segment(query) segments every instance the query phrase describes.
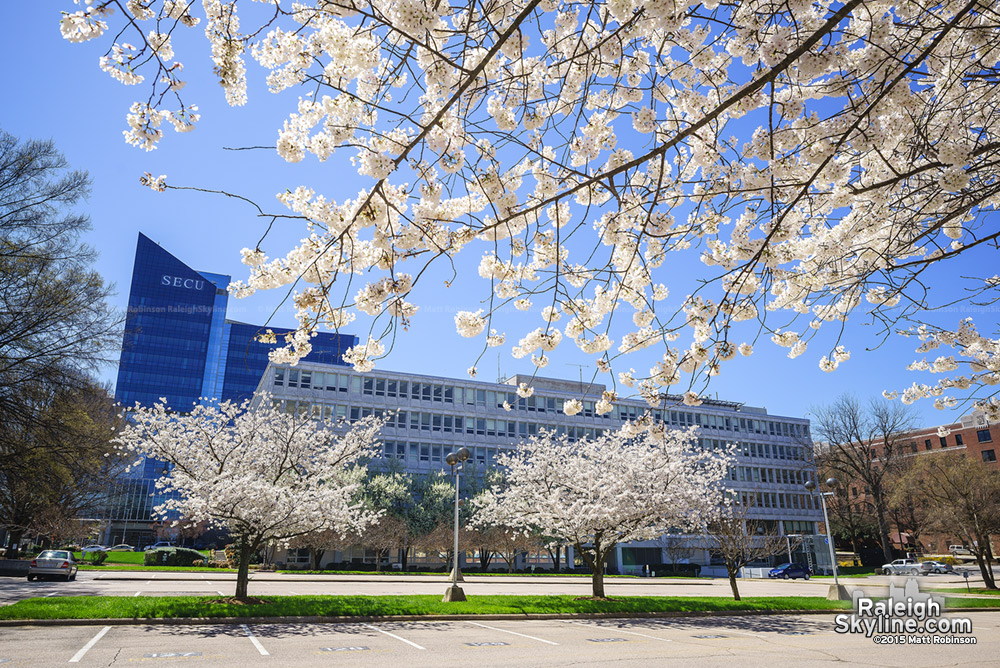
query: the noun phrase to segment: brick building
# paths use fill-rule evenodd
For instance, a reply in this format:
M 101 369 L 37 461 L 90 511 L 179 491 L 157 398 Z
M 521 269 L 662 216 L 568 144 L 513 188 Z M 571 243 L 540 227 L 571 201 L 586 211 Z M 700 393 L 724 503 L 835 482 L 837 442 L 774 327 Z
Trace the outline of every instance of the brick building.
M 975 411 L 954 423 L 918 429 L 907 433 L 904 437 L 896 441 L 903 449 L 903 457 L 933 456 L 948 453 L 961 453 L 966 457 L 993 469 L 998 469 L 997 452 L 1000 448 L 1000 424 L 990 424 L 983 412 Z M 921 533 L 917 546 L 905 529 L 901 529 L 890 514 L 890 535 L 897 549 L 927 554 L 946 554 L 950 545 L 963 545 L 966 541 L 957 533 Z M 848 481 L 843 487 L 851 504 L 864 504 L 866 494 L 863 484 L 856 481 Z M 879 445 L 875 444 L 873 456 L 880 457 Z M 1000 540 L 994 539 L 994 554 L 998 553 L 996 548 L 1000 546 Z M 948 432 L 945 436 L 938 435 L 942 429 Z

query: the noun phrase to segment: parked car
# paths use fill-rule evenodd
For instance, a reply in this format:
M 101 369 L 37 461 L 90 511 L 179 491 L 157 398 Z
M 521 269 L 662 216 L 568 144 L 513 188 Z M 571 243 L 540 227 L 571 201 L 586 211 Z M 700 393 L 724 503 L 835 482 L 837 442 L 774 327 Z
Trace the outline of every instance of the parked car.
M 27 579 L 29 581 L 46 576 L 59 577 L 67 581 L 75 580 L 78 568 L 72 552 L 61 550 L 45 550 L 30 562 Z
M 953 554 L 971 554 L 971 552 L 966 546 L 962 545 L 949 545 L 949 552 Z
M 106 551 L 125 552 L 129 552 L 134 551 L 134 547 L 130 545 L 122 543 L 108 548 Z
M 792 579 L 797 578 L 809 579 L 811 575 L 810 569 L 806 565 L 791 563 L 785 563 L 769 571 L 768 576 L 770 578 Z
M 162 541 L 149 545 L 145 546 L 142 551 L 146 551 L 163 547 L 174 547 L 173 543 L 169 541 Z
M 92 552 L 105 552 L 109 549 L 107 547 L 100 545 L 94 544 L 83 547 L 80 551 L 85 555 Z
M 895 575 L 904 574 L 917 575 L 921 574 L 921 567 L 919 562 L 914 559 L 898 559 L 888 564 L 884 564 L 881 568 L 882 573 L 886 575 Z
M 935 561 L 926 561 L 921 563 L 921 572 L 924 574 L 933 573 L 942 574 L 949 573 L 954 573 L 954 569 L 952 565 L 943 562 Z

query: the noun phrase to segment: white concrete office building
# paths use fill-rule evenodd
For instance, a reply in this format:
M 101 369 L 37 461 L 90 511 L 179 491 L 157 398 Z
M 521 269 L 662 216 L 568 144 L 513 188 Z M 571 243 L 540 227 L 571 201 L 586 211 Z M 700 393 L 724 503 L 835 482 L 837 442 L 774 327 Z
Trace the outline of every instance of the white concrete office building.
M 383 431 L 383 459 L 396 459 L 407 471 L 418 473 L 449 469 L 443 458 L 451 451 L 464 446 L 472 452 L 471 463 L 479 471 L 491 465 L 498 453 L 514 447 L 518 441 L 546 429 L 568 434 L 571 440 L 595 436 L 641 416 L 649 407 L 643 400 L 619 400 L 610 414 L 598 415 L 594 407 L 606 387 L 563 380 L 515 375 L 502 384 L 378 370 L 365 374 L 329 364 L 301 362 L 295 367 L 269 364 L 256 393 L 269 393 L 283 408 L 320 419 L 353 421 L 372 414 L 394 414 Z M 654 418 L 676 428 L 697 425 L 703 447 L 721 447 L 727 443 L 737 444 L 737 463 L 730 471 L 728 486 L 754 505 L 754 516 L 785 534 L 814 535 L 823 517 L 816 498 L 809 496 L 802 484 L 816 478 L 808 419 L 769 415 L 766 409 L 734 402 L 705 399 L 699 407 L 684 406 L 679 397 L 666 397 L 662 406 L 652 410 Z M 609 565 L 620 572 L 640 571 L 644 563 L 668 563 L 664 540 L 621 546 Z M 822 570 L 829 567 L 823 540 L 806 540 L 802 558 Z M 581 412 L 571 417 L 562 412 L 563 401 L 588 397 Z M 547 554 L 529 555 L 527 566 L 552 567 Z M 524 399 L 514 393 L 521 381 L 534 386 L 534 396 Z M 709 565 L 710 556 L 704 549 L 694 549 L 690 561 Z M 292 552 L 288 561 L 306 560 Z M 365 558 L 353 553 L 352 559 Z

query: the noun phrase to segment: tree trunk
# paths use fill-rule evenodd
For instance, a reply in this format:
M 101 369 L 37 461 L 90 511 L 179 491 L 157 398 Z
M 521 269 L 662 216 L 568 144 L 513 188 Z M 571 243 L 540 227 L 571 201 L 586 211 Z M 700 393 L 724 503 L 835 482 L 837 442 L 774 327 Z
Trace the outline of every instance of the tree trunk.
M 562 550 L 562 544 L 556 544 L 554 548 L 545 548 L 548 550 L 549 554 L 552 559 L 555 573 L 560 573 L 560 565 Z
M 978 531 L 976 534 L 976 543 L 973 547 L 973 551 L 980 569 L 984 582 L 984 587 L 988 589 L 997 589 L 988 555 L 987 554 L 988 548 L 988 538 L 985 539 Z
M 596 598 L 605 598 L 604 581 L 604 566 L 602 562 L 599 567 L 592 570 L 592 595 Z
M 736 577 L 737 573 L 734 569 L 727 565 L 727 570 L 729 581 L 733 596 L 735 601 L 740 601 L 741 597 L 739 591 Z
M 894 557 L 885 516 L 885 510 L 880 499 L 876 499 L 875 506 L 877 520 L 879 532 L 879 536 L 885 559 L 887 563 L 892 561 Z
M 238 567 L 235 598 L 242 600 L 246 600 L 248 596 L 248 583 L 249 575 L 248 570 L 250 557 L 252 553 L 252 547 L 246 537 L 241 536 L 238 549 Z
M 325 553 L 326 550 L 322 548 L 314 548 L 310 547 L 311 567 L 312 570 L 320 570 L 320 564 L 322 557 Z
M 10 548 L 7 553 L 7 558 L 13 559 L 17 559 L 20 557 L 19 550 L 21 540 L 23 539 L 24 531 L 15 529 L 10 531 L 9 542 Z
M 595 538 L 592 555 L 588 550 L 583 550 L 578 542 L 575 546 L 576 550 L 580 553 L 585 563 L 591 568 L 592 574 L 592 596 L 595 598 L 605 598 L 604 584 L 604 569 L 609 551 L 613 545 L 603 550 L 601 548 L 599 538 Z
M 406 573 L 408 564 L 408 556 L 410 549 L 409 545 L 401 549 L 401 560 L 400 558 L 401 571 Z

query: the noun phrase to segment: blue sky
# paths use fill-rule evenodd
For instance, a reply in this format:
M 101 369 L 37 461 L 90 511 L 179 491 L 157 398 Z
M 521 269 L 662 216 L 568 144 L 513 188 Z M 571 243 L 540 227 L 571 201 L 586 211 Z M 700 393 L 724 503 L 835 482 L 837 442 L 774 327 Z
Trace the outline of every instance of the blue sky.
M 155 193 L 137 183 L 141 173 L 168 174 L 168 183 L 229 191 L 253 197 L 271 211 L 281 210 L 273 194 L 304 184 L 341 201 L 365 185 L 340 154 L 322 165 L 311 158 L 297 165 L 288 165 L 270 150 L 228 151 L 223 147 L 272 145 L 286 113 L 293 109 L 298 93 L 294 90 L 275 96 L 263 89 L 263 71 L 249 60 L 250 103 L 242 108 L 228 108 L 212 74 L 201 26 L 174 40 L 179 46 L 190 40 L 199 58 L 177 51 L 185 66 L 184 101 L 198 103 L 203 118 L 195 131 L 181 136 L 170 130 L 158 149 L 149 153 L 126 145 L 122 137 L 128 105 L 147 92 L 141 87 L 125 88 L 97 68 L 98 57 L 109 43 L 104 39 L 76 46 L 61 39 L 58 24 L 60 10 L 74 10 L 71 0 L 42 0 L 12 3 L 5 11 L 7 39 L 1 40 L 3 102 L 0 127 L 18 137 L 52 138 L 74 168 L 88 169 L 95 184 L 87 205 L 94 227 L 88 241 L 101 252 L 97 269 L 118 288 L 115 307 L 125 308 L 137 233 L 142 231 L 193 268 L 245 278 L 246 269 L 239 261 L 239 249 L 254 245 L 267 226 L 250 207 L 227 198 L 194 192 Z M 767 407 L 770 413 L 799 416 L 849 390 L 862 398 L 929 380 L 903 368 L 914 359 L 915 340 L 892 337 L 877 351 L 866 352 L 865 347 L 875 345 L 874 332 L 856 315 L 843 342 L 853 353 L 852 359 L 831 375 L 820 371 L 816 362 L 830 349 L 815 341 L 801 358 L 791 360 L 767 339 L 759 341 L 754 356 L 727 363 L 708 391 L 725 399 Z M 435 287 L 417 301 L 422 307 L 408 332 L 400 332 L 390 357 L 379 366 L 402 371 L 462 377 L 480 352 L 481 340 L 461 339 L 454 331 L 453 315 L 456 310 L 475 310 L 489 288 L 473 271 L 483 248 L 470 250 L 452 289 L 443 288 L 444 274 L 432 274 L 427 284 Z M 532 373 L 530 359 L 514 360 L 508 352 L 517 335 L 543 324 L 538 317 L 512 312 L 515 324 L 508 328 L 508 345 L 488 351 L 479 366 L 481 379 L 495 378 L 498 350 L 503 374 Z M 243 301 L 230 300 L 230 318 L 263 324 L 280 304 L 279 294 L 262 294 Z M 577 379 L 580 364 L 591 365 L 591 359 L 565 343 L 543 375 Z M 300 221 L 278 221 L 264 248 L 271 256 L 282 255 L 305 233 Z M 956 418 L 961 412 L 939 412 L 926 399 L 914 406 L 922 424 L 939 424 Z M 665 268 L 656 280 L 666 282 L 678 297 L 690 290 Z M 291 308 L 284 307 L 270 320 L 274 326 L 294 326 Z M 627 364 L 644 373 L 656 355 L 635 355 Z M 981 329 L 994 329 L 996 316 L 987 315 Z M 364 338 L 367 329 L 361 324 L 349 330 Z M 831 329 L 822 341 L 829 347 L 836 333 Z M 116 371 L 111 367 L 102 375 L 112 381 Z

